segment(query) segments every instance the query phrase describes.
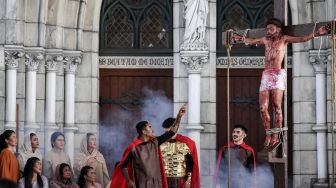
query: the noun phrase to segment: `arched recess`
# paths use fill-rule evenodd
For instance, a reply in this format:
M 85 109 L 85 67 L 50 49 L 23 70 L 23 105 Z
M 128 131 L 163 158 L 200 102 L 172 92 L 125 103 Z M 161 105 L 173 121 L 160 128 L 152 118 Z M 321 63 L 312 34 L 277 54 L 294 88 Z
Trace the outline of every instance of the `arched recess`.
M 65 9 L 64 9 L 66 2 L 66 0 L 49 0 L 48 3 L 48 7 L 46 25 L 47 23 L 46 30 L 46 48 L 55 48 L 62 49 L 63 47 L 63 22 L 65 15 Z
M 101 15 L 100 13 L 102 4 L 102 0 L 97 0 L 93 1 L 89 0 L 87 1 L 86 2 L 86 9 L 87 11 L 85 12 L 84 27 L 83 25 L 84 30 L 97 32 L 99 31 L 100 15 Z
M 41 27 L 41 23 L 45 23 L 45 21 L 42 17 L 47 10 L 45 9 L 44 2 L 40 0 L 33 0 L 29 3 L 26 3 L 25 6 L 25 12 L 24 10 L 25 15 L 25 19 L 24 40 L 24 46 L 44 46 L 44 43 L 40 42 L 43 36 L 43 32 Z
M 46 16 L 46 48 L 56 48 L 68 50 L 83 50 L 83 30 L 86 25 L 87 31 L 91 31 L 96 27 L 95 31 L 98 31 L 96 22 L 99 18 L 99 9 L 101 1 L 92 1 L 82 0 L 78 1 L 64 0 L 50 0 L 46 2 L 48 10 Z M 87 9 L 90 10 L 88 13 Z

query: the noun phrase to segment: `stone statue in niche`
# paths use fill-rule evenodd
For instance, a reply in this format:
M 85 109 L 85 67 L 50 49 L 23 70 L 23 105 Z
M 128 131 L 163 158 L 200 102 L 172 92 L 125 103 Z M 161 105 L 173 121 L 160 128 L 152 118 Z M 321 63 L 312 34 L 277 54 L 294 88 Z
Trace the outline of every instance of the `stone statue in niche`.
M 185 8 L 185 32 L 184 37 L 183 39 L 184 43 L 204 43 L 205 36 L 206 26 L 207 15 L 209 11 L 208 4 L 208 0 L 184 0 Z

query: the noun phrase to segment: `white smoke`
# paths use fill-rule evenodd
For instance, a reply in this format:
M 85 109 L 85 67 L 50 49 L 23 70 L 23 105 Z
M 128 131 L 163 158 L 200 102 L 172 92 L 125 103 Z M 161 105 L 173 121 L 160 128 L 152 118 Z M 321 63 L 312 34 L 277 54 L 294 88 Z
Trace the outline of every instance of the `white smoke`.
M 136 127 L 136 123 L 140 121 L 146 121 L 150 122 L 154 130 L 155 135 L 159 136 L 164 132 L 161 126 L 162 122 L 168 117 L 172 117 L 173 113 L 173 101 L 166 97 L 164 92 L 160 90 L 156 91 L 151 90 L 145 87 L 142 91 L 144 98 L 140 99 L 140 104 L 141 112 L 140 116 L 131 111 L 124 108 L 118 107 L 104 115 L 105 120 L 108 118 L 109 125 L 105 124 L 101 124 L 99 128 L 100 136 L 100 148 L 105 158 L 110 174 L 114 168 L 115 163 L 121 160 L 122 155 L 128 144 L 134 140 L 137 136 Z M 101 122 L 104 122 L 104 119 L 101 119 Z M 133 118 L 138 116 L 140 118 Z
M 164 120 L 169 117 L 173 117 L 173 105 L 172 100 L 171 100 L 167 98 L 162 90 L 154 91 L 149 89 L 145 87 L 143 90 L 145 97 L 143 101 L 143 106 L 141 112 L 142 119 L 151 123 L 154 130 L 155 135 L 161 135 L 164 131 L 161 125 Z
M 253 182 L 255 182 L 256 183 L 254 187 L 259 188 L 273 188 L 274 186 L 274 177 L 273 172 L 271 168 L 268 163 L 261 164 L 257 164 L 256 173 L 256 177 L 253 170 L 252 164 L 251 163 L 250 169 L 243 167 L 240 160 L 232 157 L 231 159 L 230 168 L 230 187 L 244 187 L 248 188 L 253 187 Z M 217 179 L 217 184 L 219 184 L 221 188 L 226 188 L 228 185 L 228 166 L 226 158 L 221 161 Z
M 110 175 L 114 167 L 116 162 L 120 161 L 123 153 L 128 144 L 136 137 L 136 131 L 128 131 L 133 130 L 128 127 L 125 127 L 125 120 L 130 119 L 132 114 L 125 110 L 119 109 L 110 113 L 109 116 L 113 118 L 113 125 L 107 125 L 101 124 L 99 127 L 100 148 L 103 155 L 104 155 L 109 173 Z
M 260 188 L 273 188 L 274 186 L 274 175 L 270 165 L 266 163 L 265 164 L 261 164 L 257 165 L 257 187 Z

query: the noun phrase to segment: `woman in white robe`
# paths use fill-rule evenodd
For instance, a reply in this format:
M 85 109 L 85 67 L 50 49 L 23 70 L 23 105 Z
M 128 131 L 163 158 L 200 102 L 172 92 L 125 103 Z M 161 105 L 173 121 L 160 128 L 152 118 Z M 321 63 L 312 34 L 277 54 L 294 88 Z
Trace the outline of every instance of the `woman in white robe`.
M 110 178 L 107 169 L 105 160 L 103 156 L 97 149 L 97 145 L 96 136 L 92 133 L 87 133 L 87 135 L 83 138 L 81 142 L 80 151 L 75 158 L 74 170 L 76 175 L 79 175 L 81 170 L 84 166 L 90 166 L 95 170 L 97 182 L 101 184 L 103 188 L 104 187 L 109 183 Z
M 53 178 L 55 177 L 56 166 L 62 163 L 65 163 L 71 166 L 70 159 L 67 153 L 64 152 L 65 140 L 63 133 L 59 132 L 54 132 L 51 137 L 51 141 L 52 149 L 47 153 L 43 159 L 43 169 L 42 174 L 47 177 L 49 181 Z
M 39 150 L 39 140 L 36 134 L 32 132 L 25 135 L 24 140 L 24 144 L 22 144 L 21 149 L 21 151 L 17 157 L 18 163 L 19 161 L 20 173 L 23 173 L 27 160 L 32 157 L 36 157 L 42 161 L 42 156 Z

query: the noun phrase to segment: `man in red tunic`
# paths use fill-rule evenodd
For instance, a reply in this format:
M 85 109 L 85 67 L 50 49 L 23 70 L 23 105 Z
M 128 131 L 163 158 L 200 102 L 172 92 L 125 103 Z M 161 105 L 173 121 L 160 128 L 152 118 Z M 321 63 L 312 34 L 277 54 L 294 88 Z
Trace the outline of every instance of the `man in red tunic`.
M 219 152 L 218 156 L 216 169 L 213 183 L 214 187 L 219 188 L 223 188 L 227 187 L 228 175 L 228 170 L 230 170 L 230 183 L 230 187 L 241 188 L 245 188 L 256 187 L 256 162 L 254 150 L 251 146 L 247 145 L 244 141 L 247 135 L 247 129 L 242 125 L 235 125 L 233 131 L 232 135 L 233 139 L 229 144 L 222 146 Z M 230 150 L 230 169 L 228 167 L 228 150 Z
M 109 188 L 167 188 L 167 182 L 164 169 L 162 156 L 160 150 L 159 146 L 166 141 L 176 134 L 179 127 L 180 121 L 182 117 L 186 111 L 186 105 L 183 105 L 180 109 L 175 122 L 169 131 L 158 137 L 155 137 L 153 130 L 151 126 L 147 121 L 143 121 L 139 122 L 136 126 L 137 131 L 139 136 L 127 147 L 122 157 L 122 159 L 112 175 L 112 182 Z
M 198 161 L 197 152 L 196 146 L 193 140 L 185 136 L 177 134 L 170 139 L 161 145 L 160 147 L 164 161 L 165 171 L 167 178 L 168 188 L 200 188 L 200 181 Z M 175 118 L 168 118 L 163 122 L 162 126 L 167 133 L 170 130 L 176 120 Z

